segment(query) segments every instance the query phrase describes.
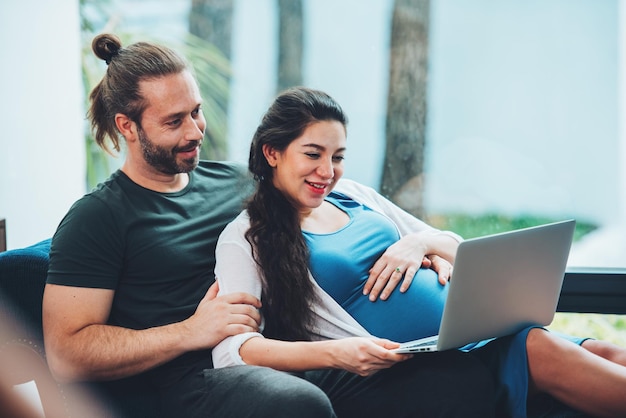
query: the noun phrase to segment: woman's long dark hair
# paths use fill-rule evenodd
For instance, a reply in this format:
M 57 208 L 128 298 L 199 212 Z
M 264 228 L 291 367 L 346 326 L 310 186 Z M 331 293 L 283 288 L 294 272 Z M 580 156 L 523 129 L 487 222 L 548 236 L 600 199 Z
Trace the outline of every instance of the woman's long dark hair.
M 315 300 L 313 283 L 309 280 L 309 252 L 301 230 L 299 217 L 295 208 L 273 184 L 273 172 L 263 153 L 263 146 L 267 145 L 275 150 L 284 151 L 291 142 L 301 136 L 307 127 L 314 123 L 322 121 L 337 121 L 347 126 L 347 119 L 340 106 L 327 93 L 303 87 L 294 87 L 283 92 L 277 97 L 264 116 L 253 137 L 249 158 L 249 169 L 257 181 L 257 189 L 246 206 L 250 219 L 250 227 L 245 236 L 252 247 L 254 257 L 259 266 L 263 279 L 263 290 L 262 294 L 266 336 L 283 340 L 311 340 L 313 317 L 311 305 Z

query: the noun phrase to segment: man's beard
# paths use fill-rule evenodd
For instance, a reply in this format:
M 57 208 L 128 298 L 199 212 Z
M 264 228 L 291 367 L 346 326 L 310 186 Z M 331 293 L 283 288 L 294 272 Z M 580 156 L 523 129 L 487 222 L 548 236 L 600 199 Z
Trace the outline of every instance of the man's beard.
M 146 136 L 142 128 L 138 128 L 138 135 L 144 159 L 148 164 L 160 172 L 166 174 L 172 175 L 180 173 L 187 173 L 191 171 L 197 166 L 199 157 L 189 158 L 178 162 L 176 157 L 179 152 L 184 152 L 192 150 L 201 145 L 201 141 L 190 141 L 186 147 L 176 147 L 170 150 L 157 145 Z

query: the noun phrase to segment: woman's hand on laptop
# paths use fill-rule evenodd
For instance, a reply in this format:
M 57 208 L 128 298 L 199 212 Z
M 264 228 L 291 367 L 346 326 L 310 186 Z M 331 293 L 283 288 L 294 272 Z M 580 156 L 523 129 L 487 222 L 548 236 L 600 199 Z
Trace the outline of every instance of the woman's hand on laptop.
M 361 337 L 352 337 L 329 341 L 334 345 L 332 353 L 335 368 L 343 369 L 361 376 L 366 376 L 371 375 L 382 369 L 386 369 L 400 362 L 410 359 L 414 355 L 394 353 L 392 350 L 398 348 L 401 344 L 384 339 Z

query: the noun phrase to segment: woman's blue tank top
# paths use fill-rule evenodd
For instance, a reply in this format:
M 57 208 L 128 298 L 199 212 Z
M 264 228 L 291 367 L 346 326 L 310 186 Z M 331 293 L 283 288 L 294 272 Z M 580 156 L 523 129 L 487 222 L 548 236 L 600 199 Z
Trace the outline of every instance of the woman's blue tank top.
M 348 214 L 350 219 L 347 225 L 337 231 L 327 234 L 317 234 L 303 231 L 310 253 L 309 267 L 317 283 L 369 332 L 373 335 L 399 342 L 403 342 L 437 334 L 448 288 L 439 284 L 436 273 L 432 270 L 423 268 L 418 271 L 410 287 L 405 293 L 400 293 L 399 284 L 386 301 L 380 300 L 372 302 L 363 293 L 363 287 L 368 278 L 370 268 L 389 246 L 400 238 L 395 226 L 388 218 L 338 193 L 332 192 L 326 200 Z

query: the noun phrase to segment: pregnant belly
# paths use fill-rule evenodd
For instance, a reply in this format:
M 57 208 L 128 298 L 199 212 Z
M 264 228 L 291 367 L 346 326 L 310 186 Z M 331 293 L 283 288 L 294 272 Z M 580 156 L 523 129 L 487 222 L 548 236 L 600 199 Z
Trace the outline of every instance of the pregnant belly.
M 371 303 L 366 295 L 351 300 L 350 306 L 343 306 L 359 323 L 373 335 L 399 342 L 404 342 L 437 334 L 447 294 L 448 286 L 443 286 L 438 282 L 437 273 L 430 269 L 420 269 L 416 274 L 410 287 L 405 293 L 401 293 L 398 286 L 386 301 L 380 300 Z

